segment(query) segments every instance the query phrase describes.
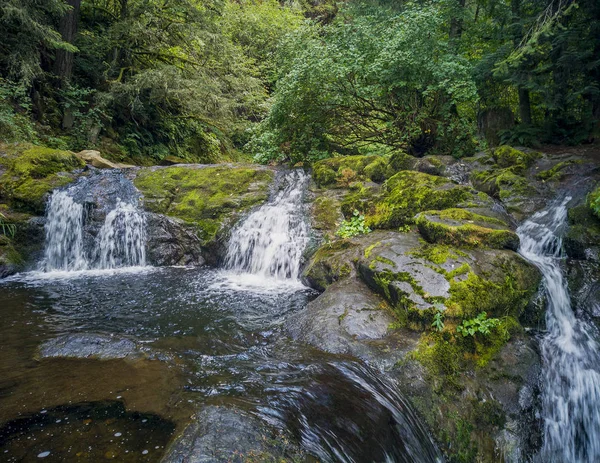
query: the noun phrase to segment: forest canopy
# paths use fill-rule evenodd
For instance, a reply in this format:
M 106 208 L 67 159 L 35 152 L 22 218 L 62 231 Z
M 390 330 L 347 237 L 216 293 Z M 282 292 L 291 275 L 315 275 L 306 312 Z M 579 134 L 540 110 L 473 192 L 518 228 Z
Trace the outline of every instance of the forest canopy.
M 525 145 L 545 143 L 578 144 L 592 141 L 599 135 L 600 103 L 600 4 L 595 0 L 441 0 L 435 1 L 335 0 L 6 0 L 0 1 L 0 141 L 25 141 L 72 150 L 96 148 L 113 157 L 151 165 L 170 155 L 193 161 L 212 162 L 252 157 L 259 161 L 310 161 L 334 155 L 383 154 L 402 149 L 416 156 L 435 154 L 469 155 L 485 146 L 503 143 Z

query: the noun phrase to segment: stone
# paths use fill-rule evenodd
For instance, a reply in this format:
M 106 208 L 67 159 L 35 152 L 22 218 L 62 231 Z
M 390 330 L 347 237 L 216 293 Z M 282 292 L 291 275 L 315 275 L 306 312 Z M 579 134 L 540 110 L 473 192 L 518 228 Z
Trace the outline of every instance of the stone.
M 95 150 L 84 150 L 77 153 L 76 154 L 77 157 L 82 160 L 96 168 L 107 169 L 119 169 L 135 167 L 132 165 L 125 164 L 119 163 L 115 163 L 106 159 L 102 157 L 100 152 Z

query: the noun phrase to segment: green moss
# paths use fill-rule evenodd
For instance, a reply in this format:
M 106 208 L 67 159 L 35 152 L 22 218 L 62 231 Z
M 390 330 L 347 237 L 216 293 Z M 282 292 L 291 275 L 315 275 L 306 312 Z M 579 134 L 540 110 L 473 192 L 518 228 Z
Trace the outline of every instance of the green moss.
M 569 166 L 576 164 L 580 164 L 583 162 L 580 160 L 566 160 L 558 163 L 550 169 L 543 171 L 537 174 L 536 177 L 541 180 L 548 181 L 561 181 L 564 176 L 564 170 Z
M 537 152 L 524 152 L 506 145 L 494 149 L 493 157 L 498 166 L 505 168 L 510 167 L 515 168 L 518 170 L 523 170 L 531 166 L 535 160 L 542 156 Z
M 313 204 L 313 220 L 314 218 L 313 228 L 320 230 L 324 230 L 333 231 L 337 229 L 338 225 L 337 220 L 339 216 L 339 210 L 340 204 L 336 199 L 324 196 L 317 197 Z
M 393 153 L 390 158 L 389 167 L 392 172 L 390 176 L 398 172 L 405 170 L 410 170 L 414 167 L 416 160 L 415 158 L 402 151 L 398 150 Z
M 369 246 L 365 249 L 364 254 L 365 258 L 369 258 L 371 253 L 375 247 L 380 245 L 382 243 L 378 241 L 378 242 L 375 243 Z
M 380 183 L 398 171 L 394 166 L 398 163 L 398 158 L 374 155 L 357 155 L 355 156 L 342 156 L 325 159 L 315 163 L 313 170 L 313 177 L 318 187 L 326 187 L 330 186 L 345 187 L 349 186 L 353 181 L 360 181 L 369 180 L 376 183 Z
M 520 268 L 517 264 L 512 264 L 513 273 L 506 271 L 503 281 L 495 281 L 482 277 L 473 272 L 469 273 L 466 279 L 460 281 L 450 280 L 450 297 L 447 302 L 447 315 L 456 318 L 471 318 L 482 312 L 486 312 L 490 318 L 500 318 L 506 316 L 519 317 L 527 306 L 531 298 L 537 289 L 539 282 L 539 276 L 527 275 L 528 267 L 525 265 Z
M 365 176 L 374 182 L 378 183 L 382 183 L 387 178 L 388 166 L 388 159 L 384 157 L 378 157 L 373 161 L 364 167 L 364 172 Z
M 598 187 L 592 192 L 588 195 L 587 199 L 587 203 L 592 212 L 596 215 L 596 217 L 600 218 L 600 187 Z
M 486 366 L 500 351 L 510 339 L 512 335 L 522 331 L 521 325 L 515 318 L 508 316 L 500 319 L 500 323 L 492 329 L 489 335 L 483 336 L 479 335 L 475 337 L 475 354 L 474 358 L 477 366 L 481 368 Z
M 513 167 L 500 169 L 494 168 L 484 171 L 474 172 L 472 175 L 473 182 L 476 187 L 483 190 L 490 195 L 502 200 L 506 200 L 515 196 L 526 196 L 531 188 L 526 178 L 516 173 Z
M 237 213 L 267 199 L 269 185 L 273 178 L 273 171 L 247 167 L 233 167 L 224 165 L 204 168 L 174 167 L 141 170 L 134 181 L 136 186 L 144 196 L 144 206 L 153 212 L 169 215 L 180 219 L 198 228 L 198 235 L 205 244 L 215 238 L 225 219 L 233 213 Z
M 348 239 L 342 239 L 324 245 L 316 251 L 302 274 L 309 282 L 313 288 L 323 291 L 330 285 L 335 282 L 345 278 L 352 273 L 352 265 L 347 256 L 347 251 L 351 248 L 356 247 L 355 243 Z
M 67 173 L 75 169 L 84 167 L 85 163 L 71 152 L 25 144 L 12 146 L 6 150 L 7 155 L 2 158 L 2 164 L 8 169 L 0 179 L 0 195 L 5 196 L 14 208 L 38 214 L 43 213 L 45 196 L 52 190 L 70 183 L 75 178 Z
M 430 244 L 421 240 L 423 244 L 422 246 L 410 252 L 411 255 L 423 258 L 431 262 L 439 265 L 444 263 L 449 259 L 458 259 L 458 257 L 466 257 L 465 253 L 457 249 L 447 245 L 439 244 Z
M 370 187 L 366 187 L 361 184 L 357 184 L 343 199 L 341 205 L 341 210 L 345 217 L 349 218 L 353 216 L 354 211 L 357 210 L 362 213 L 365 214 L 372 206 L 373 201 L 376 195 L 376 193 L 374 189 Z
M 505 228 L 498 228 L 506 226 L 503 222 L 493 218 L 484 216 L 462 209 L 451 208 L 443 211 L 428 211 L 418 215 L 416 221 L 419 231 L 424 238 L 431 243 L 448 244 L 457 246 L 476 247 L 487 247 L 500 249 L 505 248 L 516 250 L 519 244 L 519 237 L 513 232 Z
M 387 180 L 384 186 L 385 192 L 381 197 L 376 199 L 372 208 L 366 216 L 367 225 L 374 228 L 397 228 L 403 225 L 412 223 L 414 217 L 417 213 L 426 210 L 451 208 L 472 197 L 468 188 L 455 184 L 444 178 L 413 171 L 403 171 L 396 174 Z

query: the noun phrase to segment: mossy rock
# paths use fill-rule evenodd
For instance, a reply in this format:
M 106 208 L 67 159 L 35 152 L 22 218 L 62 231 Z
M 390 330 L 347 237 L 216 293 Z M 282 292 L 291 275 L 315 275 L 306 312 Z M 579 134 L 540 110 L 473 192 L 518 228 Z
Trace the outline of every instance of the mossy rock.
M 392 157 L 372 155 L 356 155 L 352 156 L 341 156 L 322 160 L 316 163 L 313 168 L 313 177 L 318 187 L 349 187 L 353 182 L 368 181 L 377 183 L 381 183 L 402 168 L 409 165 L 408 161 L 400 161 L 397 155 Z
M 323 233 L 327 233 L 332 236 L 337 229 L 339 224 L 343 218 L 340 209 L 340 201 L 335 197 L 324 195 L 318 197 L 313 201 L 312 212 L 312 228 Z
M 356 240 L 348 239 L 342 239 L 325 244 L 316 251 L 303 271 L 302 278 L 305 283 L 309 286 L 320 291 L 323 291 L 332 284 L 336 282 L 344 279 L 356 273 L 353 262 L 357 257 L 360 250 L 359 244 Z
M 538 173 L 536 176 L 536 178 L 543 181 L 552 182 L 559 182 L 564 179 L 567 174 L 569 170 L 569 167 L 583 163 L 583 161 L 578 159 L 572 159 L 570 160 L 562 161 L 557 163 L 551 168 Z
M 190 166 L 141 169 L 134 180 L 135 185 L 143 195 L 143 204 L 147 210 L 177 218 L 195 227 L 203 245 L 214 242 L 225 223 L 230 221 L 232 217 L 255 205 L 265 201 L 268 196 L 269 187 L 274 177 L 273 171 L 264 168 L 232 165 L 219 165 L 217 166 Z
M 445 315 L 458 321 L 475 316 L 484 310 L 490 318 L 510 316 L 518 320 L 525 312 L 542 279 L 538 270 L 514 252 L 500 249 L 478 249 L 425 243 L 414 233 L 374 232 L 368 238 L 376 245 L 366 248 L 358 263 L 359 273 L 371 289 L 384 297 L 394 309 L 400 323 L 415 329 L 429 329 L 433 316 L 433 310 L 436 304 L 443 304 L 446 308 Z
M 37 214 L 43 214 L 45 207 L 45 201 L 48 193 L 73 181 L 75 177 L 70 171 L 84 167 L 85 163 L 72 152 L 42 147 L 26 144 L 3 146 L 1 149 L 0 164 L 4 166 L 6 170 L 0 179 L 0 196 L 5 198 L 14 209 Z
M 539 152 L 529 151 L 521 151 L 507 145 L 504 145 L 497 148 L 493 151 L 493 158 L 499 167 L 504 168 L 514 168 L 521 171 L 531 166 L 541 155 Z
M 565 235 L 564 240 L 565 250 L 568 256 L 574 259 L 583 259 L 600 260 L 600 220 L 594 213 L 592 208 L 590 208 L 589 204 L 581 204 L 568 210 L 568 219 L 569 227 Z
M 596 217 L 600 218 L 600 187 L 598 187 L 588 195 L 587 200 L 587 204 L 592 212 Z
M 420 212 L 428 210 L 438 210 L 455 207 L 468 200 L 472 200 L 474 196 L 468 187 L 459 185 L 445 178 L 413 171 L 401 171 L 388 179 L 384 185 L 384 192 L 374 200 L 372 208 L 366 215 L 367 225 L 373 228 L 394 228 L 413 223 L 415 215 Z
M 462 247 L 488 247 L 492 248 L 517 250 L 519 246 L 519 239 L 515 232 L 508 229 L 507 224 L 497 219 L 477 214 L 464 209 L 453 208 L 440 211 L 428 211 L 417 214 L 416 223 L 421 234 L 428 242 L 433 243 L 452 245 Z

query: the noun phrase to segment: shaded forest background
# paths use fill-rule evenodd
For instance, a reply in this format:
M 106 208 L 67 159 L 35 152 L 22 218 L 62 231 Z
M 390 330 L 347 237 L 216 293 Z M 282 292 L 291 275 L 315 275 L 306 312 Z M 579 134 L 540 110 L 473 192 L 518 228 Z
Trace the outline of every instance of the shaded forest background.
M 311 161 L 339 154 L 384 154 L 401 149 L 418 156 L 426 154 L 469 155 L 489 145 L 510 144 L 533 146 L 543 143 L 577 144 L 593 142 L 600 134 L 600 3 L 596 0 L 438 0 L 427 1 L 349 0 L 0 0 L 0 142 L 27 141 L 52 147 L 75 150 L 96 148 L 115 160 L 152 164 L 171 156 L 199 162 L 251 159 L 262 162 L 285 161 Z

